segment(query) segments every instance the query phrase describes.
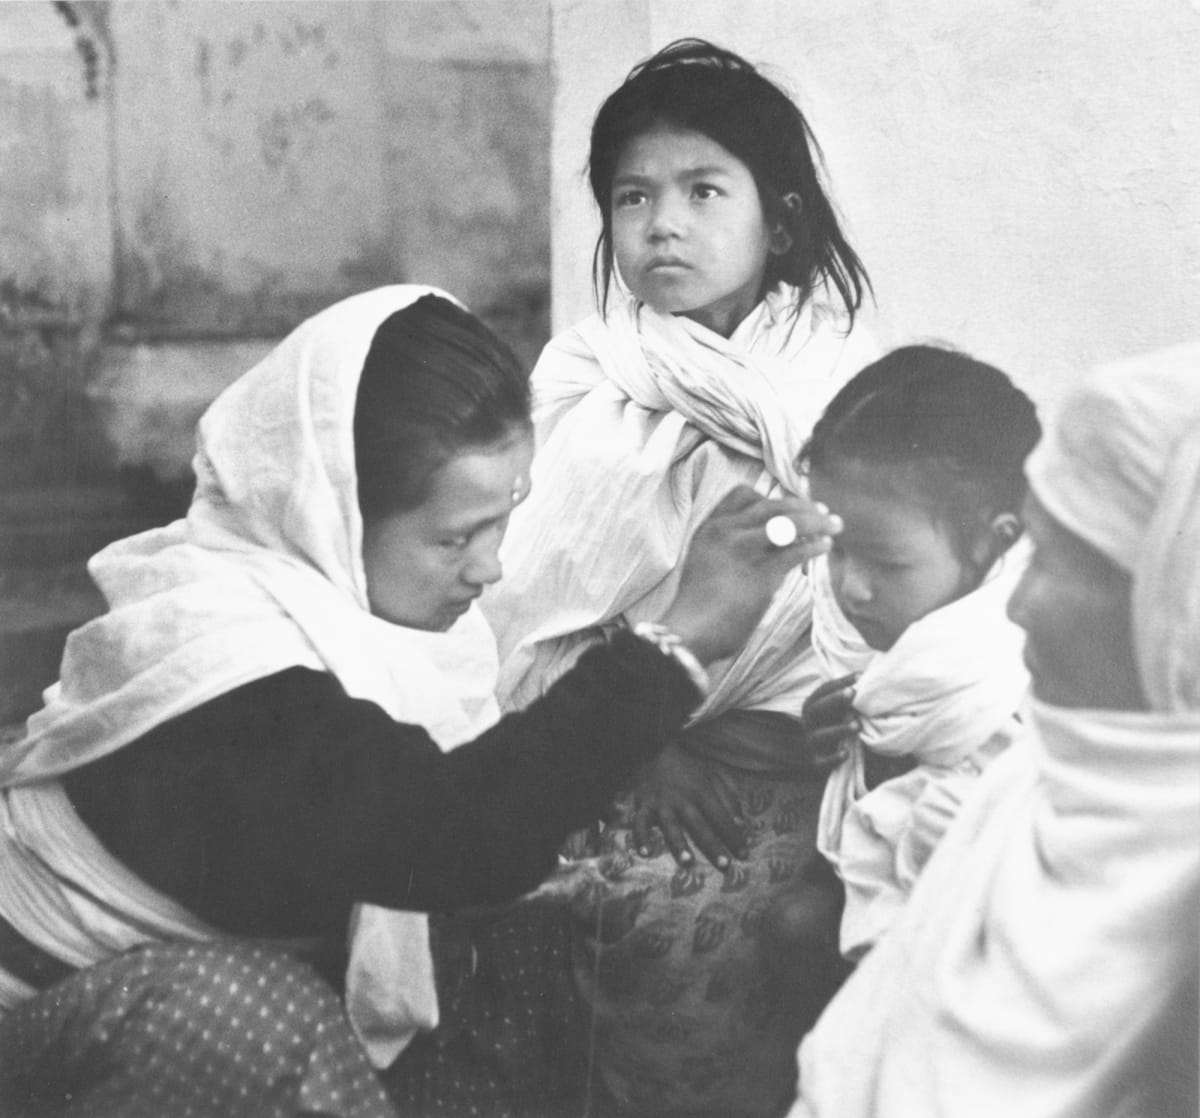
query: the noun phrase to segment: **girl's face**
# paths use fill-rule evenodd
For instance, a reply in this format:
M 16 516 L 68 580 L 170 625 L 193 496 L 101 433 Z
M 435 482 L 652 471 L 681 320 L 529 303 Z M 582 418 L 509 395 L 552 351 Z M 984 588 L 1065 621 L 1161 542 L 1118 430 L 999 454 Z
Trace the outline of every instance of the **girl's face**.
M 371 613 L 395 624 L 428 631 L 443 631 L 450 628 L 487 586 L 502 577 L 498 553 L 512 509 L 528 494 L 533 448 L 532 434 L 522 427 L 507 438 L 489 446 L 467 450 L 451 458 L 434 473 L 428 498 L 418 507 L 382 516 L 364 524 L 363 557 Z
M 978 576 L 962 559 L 949 532 L 914 495 L 912 481 L 881 464 L 843 459 L 809 475 L 812 499 L 823 502 L 844 521 L 844 530 L 834 538 L 828 560 L 832 589 L 841 610 L 871 648 L 886 652 L 912 623 L 965 594 L 977 584 Z
M 768 259 L 774 249 L 756 183 L 748 167 L 715 141 L 698 132 L 663 125 L 630 140 L 616 163 L 611 199 L 613 249 L 619 272 L 633 294 L 658 312 L 685 315 L 727 338 L 759 300 Z
M 1031 675 L 1033 693 L 1041 700 L 1062 707 L 1137 711 L 1148 709 L 1133 654 L 1131 577 L 1094 548 L 1057 522 L 1034 497 L 1026 501 L 1025 518 L 1029 537 L 1034 546 L 1032 558 L 1008 604 L 1009 618 L 1026 631 L 1025 659 Z

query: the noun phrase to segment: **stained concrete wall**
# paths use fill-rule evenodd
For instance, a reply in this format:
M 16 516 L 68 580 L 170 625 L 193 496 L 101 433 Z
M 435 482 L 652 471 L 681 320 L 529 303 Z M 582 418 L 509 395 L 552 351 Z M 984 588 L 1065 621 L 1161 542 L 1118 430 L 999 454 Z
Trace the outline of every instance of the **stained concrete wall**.
M 0 485 L 71 473 L 75 468 L 73 430 L 81 386 L 83 355 L 95 349 L 113 263 L 108 189 L 108 149 L 103 106 L 86 97 L 84 67 L 71 31 L 49 3 L 0 4 Z
M 302 317 L 340 297 L 385 282 L 438 283 L 463 298 L 531 361 L 548 335 L 549 199 L 549 0 L 414 0 L 397 3 L 114 0 L 53 5 L 47 0 L 0 3 L 0 309 L 6 308 L 0 340 L 0 396 L 27 399 L 21 417 L 10 407 L 0 421 L 0 482 L 40 475 L 23 467 L 19 443 L 38 444 L 31 432 L 74 430 L 69 455 L 88 468 L 146 467 L 166 479 L 186 473 L 195 420 L 212 395 Z
M 635 62 L 678 36 L 709 37 L 762 64 L 793 91 L 823 145 L 833 193 L 874 283 L 878 300 L 877 330 L 886 345 L 928 336 L 952 341 L 1009 370 L 1039 399 L 1050 404 L 1090 364 L 1200 335 L 1200 4 L 1193 0 L 867 0 L 556 0 L 553 8 L 553 56 L 556 79 L 553 130 L 553 286 L 555 327 L 560 328 L 591 311 L 588 266 L 597 223 L 583 173 L 590 122 L 601 101 Z

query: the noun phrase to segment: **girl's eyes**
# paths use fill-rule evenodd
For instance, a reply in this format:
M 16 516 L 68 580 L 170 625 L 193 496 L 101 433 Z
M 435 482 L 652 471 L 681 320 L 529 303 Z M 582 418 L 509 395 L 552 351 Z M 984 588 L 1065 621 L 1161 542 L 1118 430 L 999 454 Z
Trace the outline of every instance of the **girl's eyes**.
M 835 536 L 828 555 L 831 560 L 841 562 L 851 558 L 862 567 L 886 575 L 897 575 L 902 574 L 910 570 L 912 566 L 910 562 L 902 560 L 892 560 L 859 553 L 849 556 L 844 546 L 839 543 Z
M 438 546 L 448 550 L 464 550 L 468 545 L 470 541 L 470 537 L 465 535 L 443 539 L 438 541 Z
M 639 189 L 627 189 L 616 192 L 613 201 L 614 208 L 620 209 L 636 207 L 645 204 L 648 200 L 648 195 L 646 191 Z M 691 197 L 696 200 L 705 201 L 713 199 L 721 195 L 722 191 L 717 187 L 708 183 L 697 183 L 691 187 Z

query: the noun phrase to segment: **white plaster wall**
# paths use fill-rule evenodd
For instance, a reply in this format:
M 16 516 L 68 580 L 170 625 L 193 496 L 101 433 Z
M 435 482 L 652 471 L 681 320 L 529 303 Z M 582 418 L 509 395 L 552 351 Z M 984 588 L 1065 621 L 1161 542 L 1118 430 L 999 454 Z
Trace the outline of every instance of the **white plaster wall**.
M 550 0 L 239 0 L 101 0 L 56 8 L 49 0 L 0 0 L 0 491 L 15 475 L 11 468 L 66 413 L 89 433 L 61 431 L 75 470 L 80 445 L 99 468 L 142 467 L 173 480 L 190 468 L 195 420 L 218 389 L 248 366 L 244 362 L 308 314 L 356 290 L 406 280 L 442 285 L 461 297 L 531 363 L 548 336 Z M 89 84 L 81 48 L 89 48 L 98 62 Z M 67 336 L 44 341 L 50 324 Z
M 109 205 L 109 166 L 103 102 L 86 98 L 82 64 L 71 31 L 47 0 L 0 3 L 0 281 L 5 287 L 0 303 L 30 302 L 69 320 L 100 313 L 106 304 L 112 264 L 112 226 Z
M 917 337 L 948 340 L 1006 369 L 1040 401 L 1049 404 L 1090 364 L 1200 335 L 1200 2 L 1189 0 L 849 0 L 556 0 L 553 9 L 553 319 L 557 330 L 591 311 L 590 258 L 598 225 L 583 173 L 590 122 L 601 100 L 636 61 L 678 36 L 704 36 L 758 61 L 793 91 L 822 144 L 834 195 L 874 283 L 879 306 L 874 328 L 887 346 Z

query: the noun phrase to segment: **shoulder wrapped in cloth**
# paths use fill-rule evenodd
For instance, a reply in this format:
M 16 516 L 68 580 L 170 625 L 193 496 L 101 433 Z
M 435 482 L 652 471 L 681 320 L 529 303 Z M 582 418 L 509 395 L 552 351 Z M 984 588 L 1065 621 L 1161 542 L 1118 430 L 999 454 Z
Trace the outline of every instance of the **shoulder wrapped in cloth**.
M 505 580 L 485 595 L 484 608 L 501 644 L 501 701 L 506 708 L 523 706 L 566 670 L 602 626 L 625 615 L 631 621 L 656 619 L 676 592 L 679 563 L 691 534 L 721 497 L 736 483 L 800 492 L 795 459 L 823 407 L 844 381 L 877 355 L 863 331 L 846 336 L 844 320 L 819 301 L 793 315 L 794 290 L 778 287 L 726 339 L 684 317 L 660 314 L 628 297 L 613 300 L 606 320 L 596 315 L 549 343 L 533 374 L 538 445 L 530 498 L 514 512 L 503 548 Z M 799 716 L 802 700 L 817 678 L 807 643 L 812 599 L 806 577 L 797 570 L 781 590 L 741 655 L 711 673 L 716 685 L 697 718 L 736 708 L 775 709 Z
M 921 877 L 903 917 L 863 962 L 800 1048 L 800 1095 L 791 1116 L 864 1118 L 1020 1115 L 1024 1118 L 1195 1115 L 1197 1102 L 1197 965 L 1200 913 L 1200 451 L 1200 344 L 1190 344 L 1107 368 L 1065 400 L 1058 422 L 1030 460 L 1028 472 L 1035 496 L 1059 522 L 1132 574 L 1134 646 L 1148 712 L 1067 709 L 1034 702 L 1030 741 L 1017 743 L 990 767 Z
M 109 612 L 70 635 L 59 682 L 47 692 L 45 708 L 29 719 L 26 737 L 0 754 L 0 911 L 28 940 L 77 967 L 101 960 L 116 951 L 156 937 L 207 938 L 215 933 L 112 862 L 78 820 L 55 777 L 130 743 L 157 725 L 250 681 L 296 665 L 331 673 L 351 696 L 375 702 L 397 721 L 423 726 L 444 750 L 474 738 L 499 717 L 494 698 L 497 663 L 494 640 L 480 612 L 473 608 L 445 634 L 410 630 L 374 618 L 368 609 L 352 430 L 357 388 L 371 341 L 384 319 L 435 289 L 394 285 L 350 298 L 308 320 L 214 402 L 200 423 L 196 494 L 186 519 L 111 545 L 92 559 L 88 570 L 108 600 Z M 359 906 L 346 994 L 351 1017 L 377 1064 L 390 1063 L 417 1029 L 437 1024 L 437 1006 L 424 916 Z M 11 1002 L 30 991 L 0 981 Z
M 1028 561 L 1028 545 L 1021 540 L 998 560 L 977 589 L 912 624 L 889 651 L 863 657 L 854 641 L 857 635 L 836 604 L 824 561 L 814 564 L 813 645 L 824 676 L 831 679 L 860 670 L 853 705 L 862 727 L 859 740 L 826 784 L 818 832 L 818 848 L 836 869 L 847 891 L 839 941 L 843 954 L 854 958 L 869 949 L 895 920 L 926 862 L 986 765 L 1008 745 L 1018 728 L 1016 716 L 1029 683 L 1021 655 L 1023 632 L 1006 617 L 1006 604 Z M 867 790 L 863 747 L 887 757 L 910 757 L 916 764 L 910 771 Z

